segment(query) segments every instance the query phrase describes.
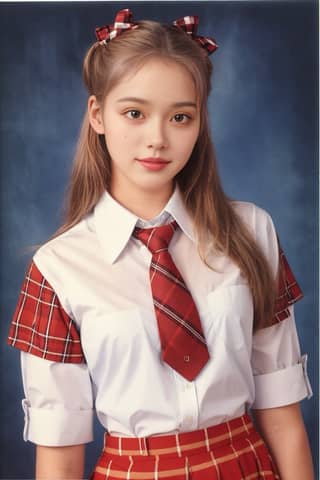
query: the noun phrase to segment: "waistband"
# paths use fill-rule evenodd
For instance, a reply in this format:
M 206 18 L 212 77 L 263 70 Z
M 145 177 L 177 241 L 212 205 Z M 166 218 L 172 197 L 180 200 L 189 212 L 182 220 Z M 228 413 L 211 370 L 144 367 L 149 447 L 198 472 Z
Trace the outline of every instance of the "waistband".
M 176 455 L 180 456 L 197 453 L 208 452 L 213 448 L 231 444 L 242 437 L 246 437 L 256 431 L 248 414 L 244 415 L 217 425 L 189 432 L 185 432 L 160 436 L 140 437 L 127 437 L 111 436 L 106 432 L 104 438 L 104 453 L 111 455 L 126 456 L 165 456 Z

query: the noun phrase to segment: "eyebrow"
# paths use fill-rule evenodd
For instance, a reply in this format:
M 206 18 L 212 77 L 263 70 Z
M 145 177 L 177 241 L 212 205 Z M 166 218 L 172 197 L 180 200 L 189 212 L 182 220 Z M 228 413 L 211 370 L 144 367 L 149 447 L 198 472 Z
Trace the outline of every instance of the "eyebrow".
M 123 97 L 125 98 L 121 98 L 116 102 L 119 103 L 128 102 L 132 102 L 144 104 L 150 104 L 150 102 L 144 99 L 136 97 Z M 176 102 L 172 104 L 172 107 L 185 107 L 187 106 L 197 108 L 197 104 L 195 102 L 187 101 L 183 101 L 179 102 Z

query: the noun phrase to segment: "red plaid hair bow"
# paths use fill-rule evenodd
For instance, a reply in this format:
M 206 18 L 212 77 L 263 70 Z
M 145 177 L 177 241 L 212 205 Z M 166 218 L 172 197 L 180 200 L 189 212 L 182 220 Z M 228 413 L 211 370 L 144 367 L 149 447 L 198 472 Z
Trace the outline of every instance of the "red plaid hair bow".
M 132 12 L 128 9 L 123 9 L 116 14 L 115 21 L 113 24 L 108 25 L 96 28 L 95 32 L 98 40 L 103 43 L 106 43 L 114 38 L 120 34 L 124 31 L 133 29 L 138 28 L 138 25 L 133 23 L 133 16 Z
M 217 43 L 213 38 L 209 37 L 205 37 L 197 35 L 197 31 L 199 23 L 199 16 L 185 16 L 180 19 L 173 22 L 173 25 L 185 31 L 189 35 L 191 35 L 192 39 L 196 41 L 203 48 L 208 51 L 208 56 L 215 51 L 218 47 Z
M 122 9 L 116 15 L 114 24 L 112 24 L 96 28 L 95 32 L 97 38 L 100 43 L 106 43 L 113 39 L 125 31 L 138 28 L 138 24 L 133 23 L 133 15 L 130 9 Z M 216 41 L 210 37 L 203 37 L 196 34 L 199 22 L 199 16 L 186 16 L 173 22 L 174 26 L 183 30 L 184 31 L 203 48 L 207 51 L 209 55 L 215 51 L 218 47 Z

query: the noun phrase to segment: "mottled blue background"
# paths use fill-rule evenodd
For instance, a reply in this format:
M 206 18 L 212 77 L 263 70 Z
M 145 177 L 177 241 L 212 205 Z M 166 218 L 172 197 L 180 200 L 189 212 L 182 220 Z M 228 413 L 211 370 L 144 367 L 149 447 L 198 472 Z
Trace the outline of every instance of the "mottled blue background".
M 318 372 L 318 341 L 317 268 L 318 264 L 317 135 L 317 15 L 315 2 L 181 2 L 175 3 L 129 2 L 136 19 L 151 18 L 168 22 L 187 14 L 198 14 L 200 18 L 200 34 L 214 35 L 221 47 L 212 57 L 215 66 L 214 87 L 210 102 L 211 125 L 223 181 L 228 194 L 238 199 L 253 201 L 271 213 L 290 263 L 305 293 L 305 298 L 296 305 L 297 323 L 303 351 L 309 352 L 309 374 L 315 393 L 314 399 L 301 403 L 316 462 L 318 430 Z M 61 206 L 81 119 L 85 109 L 86 97 L 81 78 L 81 64 L 85 51 L 94 40 L 94 27 L 113 21 L 117 9 L 128 7 L 128 2 L 83 2 L 79 3 L 0 4 L 0 87 L 1 217 L 1 411 L 1 479 L 33 478 L 33 445 L 22 441 L 23 414 L 20 405 L 22 394 L 18 352 L 4 344 L 30 252 L 25 254 L 25 247 L 43 242 L 59 226 Z M 96 441 L 88 446 L 86 473 L 90 471 L 101 448 L 102 429 L 96 424 Z

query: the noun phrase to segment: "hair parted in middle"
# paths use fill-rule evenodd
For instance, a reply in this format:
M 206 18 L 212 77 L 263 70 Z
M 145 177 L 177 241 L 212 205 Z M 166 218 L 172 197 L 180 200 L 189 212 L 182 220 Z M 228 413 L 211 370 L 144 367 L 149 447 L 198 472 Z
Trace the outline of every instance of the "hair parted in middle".
M 102 108 L 109 91 L 121 80 L 135 73 L 150 60 L 157 58 L 165 62 L 173 62 L 184 67 L 192 76 L 197 94 L 200 111 L 200 128 L 199 135 L 189 160 L 185 166 L 177 175 L 175 179 L 179 187 L 186 207 L 193 220 L 198 239 L 201 258 L 212 268 L 208 261 L 209 255 L 215 251 L 225 254 L 238 265 L 252 291 L 254 306 L 254 328 L 258 329 L 274 323 L 273 315 L 276 289 L 276 283 L 266 258 L 250 232 L 237 214 L 232 204 L 232 200 L 224 193 L 221 183 L 209 128 L 207 102 L 211 89 L 211 76 L 213 68 L 207 52 L 184 31 L 172 25 L 165 25 L 154 21 L 145 20 L 136 22 L 137 28 L 128 30 L 107 43 L 95 42 L 86 53 L 83 66 L 83 78 L 89 95 L 95 95 Z M 95 207 L 105 190 L 109 189 L 111 174 L 111 160 L 103 135 L 99 135 L 91 128 L 87 111 L 84 117 L 73 165 L 67 200 L 65 222 L 54 236 L 64 232 L 76 224 Z

